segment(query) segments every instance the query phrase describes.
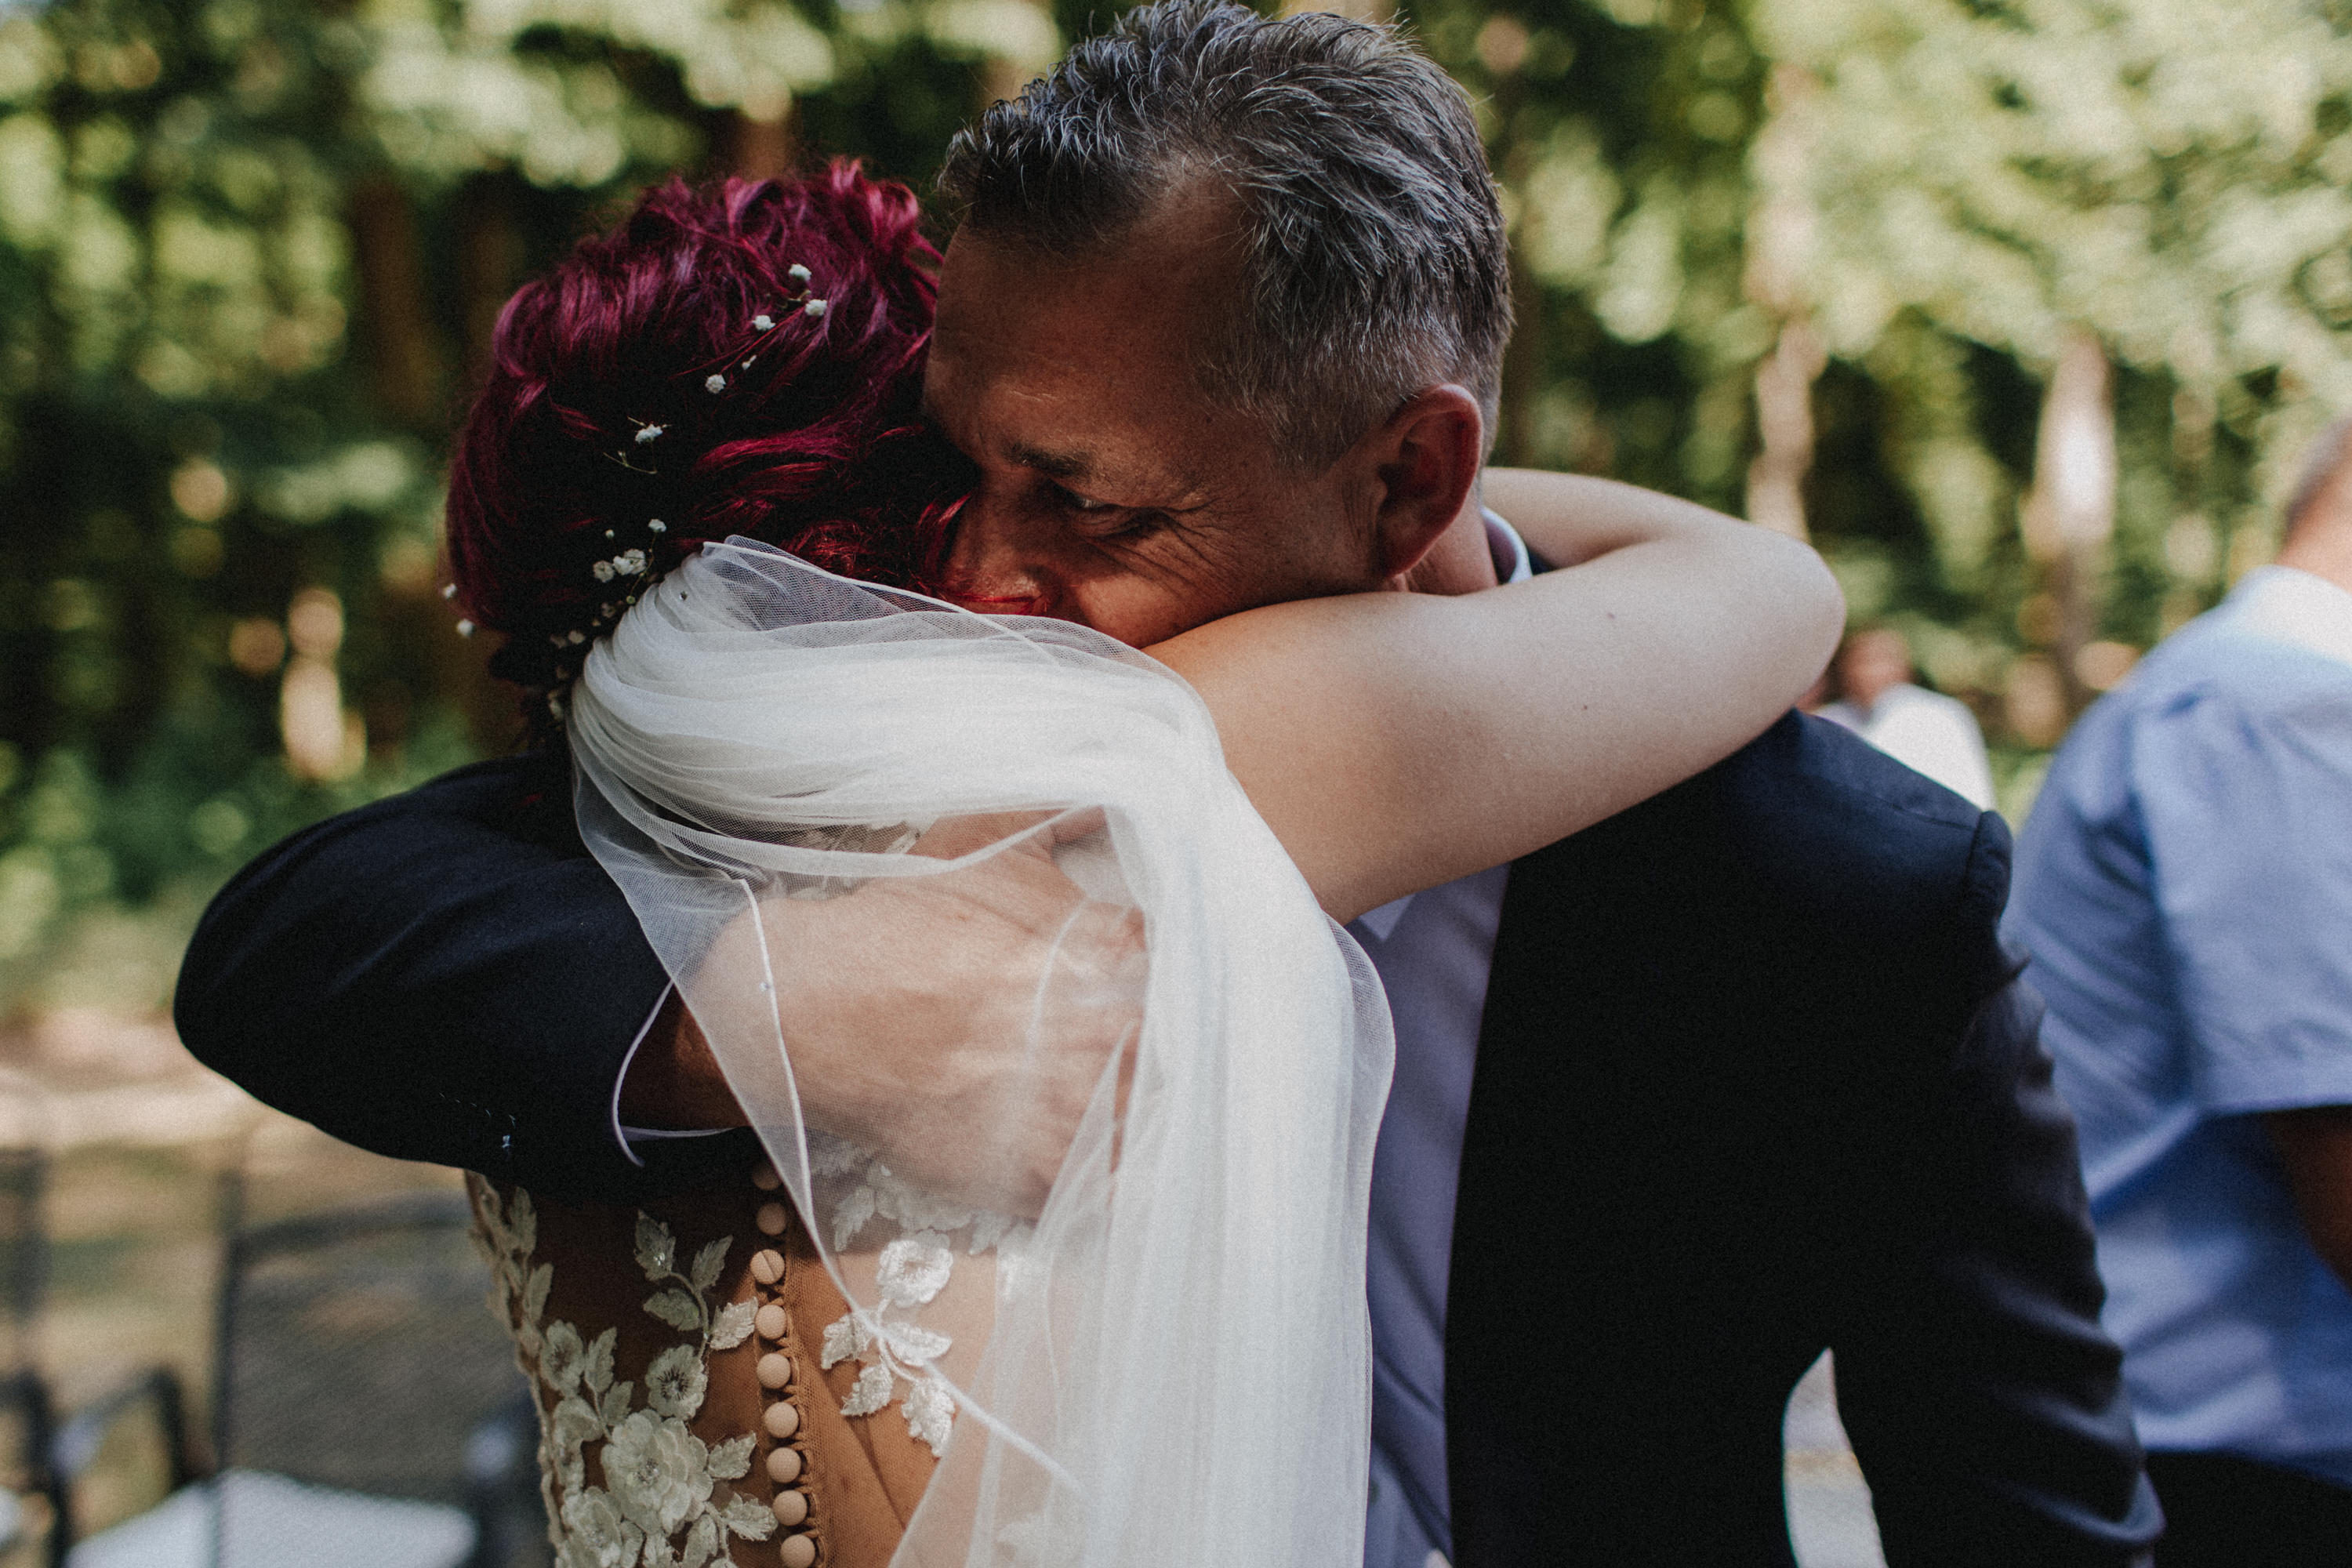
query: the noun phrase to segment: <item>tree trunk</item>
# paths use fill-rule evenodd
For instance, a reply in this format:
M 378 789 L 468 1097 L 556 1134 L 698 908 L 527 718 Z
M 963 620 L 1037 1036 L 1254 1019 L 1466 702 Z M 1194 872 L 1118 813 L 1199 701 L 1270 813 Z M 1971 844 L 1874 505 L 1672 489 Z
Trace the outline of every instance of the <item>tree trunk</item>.
M 794 110 L 789 106 L 778 115 L 756 117 L 740 112 L 734 114 L 729 153 L 730 172 L 739 177 L 750 180 L 784 179 L 794 172 L 799 153 Z
M 513 216 L 511 175 L 484 174 L 470 180 L 459 196 L 457 270 L 462 304 L 467 395 L 470 396 L 482 384 L 489 369 L 496 322 L 508 299 L 522 280 L 525 259 L 525 242 Z
M 2021 518 L 2028 554 L 2042 566 L 2047 590 L 2057 605 L 2050 647 L 2070 721 L 2095 696 L 2076 668 L 2083 649 L 2095 636 L 2100 607 L 2097 594 L 2103 554 L 2114 530 L 2117 464 L 2110 371 L 2105 352 L 2095 336 L 2080 328 L 2068 331 L 2045 397 L 2037 438 L 2034 484 Z
M 356 183 L 350 196 L 347 220 L 352 234 L 360 300 L 359 322 L 374 375 L 374 391 L 383 407 L 400 424 L 437 436 L 443 433 L 443 358 L 427 300 L 414 208 L 406 191 L 393 179 L 379 174 Z
M 1806 320 L 1800 315 L 1786 321 L 1773 352 L 1759 363 L 1754 382 L 1761 449 L 1749 466 L 1747 483 L 1747 514 L 1750 521 L 1801 541 L 1809 537 L 1801 488 L 1812 460 L 1815 435 L 1811 405 L 1811 387 L 1826 362 L 1819 342 Z

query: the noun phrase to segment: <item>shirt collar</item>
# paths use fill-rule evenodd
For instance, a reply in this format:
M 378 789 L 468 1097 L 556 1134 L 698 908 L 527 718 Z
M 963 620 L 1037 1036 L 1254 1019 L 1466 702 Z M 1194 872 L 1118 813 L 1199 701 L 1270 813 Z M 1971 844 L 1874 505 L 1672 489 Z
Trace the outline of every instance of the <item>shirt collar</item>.
M 2297 647 L 2352 665 L 2352 594 L 2324 577 L 2294 568 L 2272 565 L 2251 571 L 2231 593 L 2229 602 L 2242 627 L 2256 636 Z
M 1499 581 L 1506 584 L 1522 582 L 1533 575 L 1531 558 L 1522 537 L 1510 524 L 1492 510 L 1482 506 L 1481 514 Z

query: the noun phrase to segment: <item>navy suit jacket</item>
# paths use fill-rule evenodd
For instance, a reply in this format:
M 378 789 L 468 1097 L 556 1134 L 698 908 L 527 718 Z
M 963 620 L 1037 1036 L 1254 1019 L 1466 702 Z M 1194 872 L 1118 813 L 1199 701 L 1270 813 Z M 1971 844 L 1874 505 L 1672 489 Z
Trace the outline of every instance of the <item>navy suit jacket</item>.
M 1891 1564 L 2130 1563 L 2158 1530 L 2101 1305 L 2071 1121 L 2052 1089 L 2034 1002 L 1994 934 L 2008 887 L 2004 827 L 1834 727 L 1791 714 L 1724 764 L 1512 868 L 1482 1029 L 1462 1173 L 1448 1317 L 1448 1426 L 1457 1565 L 1788 1563 L 1780 1431 L 1790 1387 L 1824 1347 L 1836 1350 L 1840 1408 L 1864 1467 Z M 265 1100 L 379 1152 L 465 1166 L 558 1196 L 629 1202 L 747 1156 L 737 1138 L 667 1142 L 639 1169 L 614 1142 L 611 1102 L 623 1059 L 667 982 L 621 897 L 579 845 L 562 761 L 528 757 L 478 765 L 295 836 L 252 865 L 215 900 L 185 959 L 175 1010 L 189 1047 Z

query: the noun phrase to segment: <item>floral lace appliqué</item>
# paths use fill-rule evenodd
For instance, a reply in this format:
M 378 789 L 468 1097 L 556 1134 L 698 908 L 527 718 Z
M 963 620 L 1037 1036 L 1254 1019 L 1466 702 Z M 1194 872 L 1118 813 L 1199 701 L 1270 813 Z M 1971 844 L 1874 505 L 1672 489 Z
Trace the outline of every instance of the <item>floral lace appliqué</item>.
M 905 1183 L 878 1160 L 838 1139 L 814 1134 L 809 1143 L 813 1174 L 845 1184 L 830 1215 L 829 1234 L 834 1250 L 845 1250 L 877 1218 L 891 1224 L 901 1233 L 883 1247 L 877 1264 L 877 1307 L 870 1311 L 856 1308 L 824 1329 L 819 1363 L 825 1371 L 854 1358 L 862 1370 L 840 1409 L 845 1416 L 867 1416 L 883 1410 L 897 1394 L 898 1379 L 908 1383 L 901 1409 L 911 1435 L 942 1455 L 952 1426 L 956 1400 L 951 1387 L 933 1364 L 953 1346 L 951 1337 L 912 1321 L 909 1314 L 936 1299 L 952 1277 L 955 1233 L 965 1232 L 964 1255 L 1016 1248 L 1031 1228 L 1002 1214 L 938 1197 Z
M 560 1395 L 554 1409 L 542 1413 L 540 1458 L 543 1494 L 559 1568 L 703 1568 L 724 1557 L 729 1536 L 764 1542 L 777 1527 L 770 1509 L 719 1485 L 748 1475 L 755 1440 L 749 1433 L 710 1447 L 688 1429 L 709 1391 L 708 1355 L 740 1344 L 752 1330 L 754 1309 L 750 1301 L 714 1306 L 709 1294 L 721 1275 L 732 1237 L 709 1241 L 681 1271 L 674 1236 L 666 1226 L 640 1213 L 635 1233 L 635 1261 L 655 1290 L 642 1305 L 646 1312 L 688 1337 L 656 1355 L 646 1370 L 641 1399 L 635 1383 L 615 1380 L 614 1328 L 586 1341 L 572 1322 L 544 1320 L 553 1265 L 533 1263 L 537 1218 L 530 1194 L 518 1188 L 509 1205 L 487 1184 L 476 1182 L 479 1234 L 494 1272 L 492 1305 L 511 1325 L 521 1369 Z M 599 1442 L 602 1487 L 587 1481 L 586 1448 Z

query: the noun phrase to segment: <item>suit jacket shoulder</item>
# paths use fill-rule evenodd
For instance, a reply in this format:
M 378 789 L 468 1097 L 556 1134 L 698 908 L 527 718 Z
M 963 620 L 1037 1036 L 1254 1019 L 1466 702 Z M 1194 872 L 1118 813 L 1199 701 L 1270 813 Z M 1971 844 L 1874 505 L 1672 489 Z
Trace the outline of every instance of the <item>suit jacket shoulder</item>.
M 1628 848 L 1643 839 L 1642 852 L 1703 856 L 1829 929 L 1866 940 L 1947 926 L 1958 911 L 1978 912 L 1987 895 L 2005 895 L 2009 836 L 2000 818 L 1895 762 L 1839 725 L 1792 712 L 1727 762 L 1612 822 Z
M 1581 946 L 1597 938 L 1620 953 L 1652 952 L 1663 963 L 1697 944 L 1712 956 L 1700 973 L 1721 988 L 1748 988 L 1789 1011 L 1895 1005 L 1913 1012 L 1930 998 L 1961 1013 L 2013 976 L 2017 965 L 1999 946 L 1998 920 L 2008 895 L 2011 840 L 2002 820 L 1895 762 L 1842 727 L 1793 712 L 1723 763 L 1597 826 L 1520 861 L 1513 872 L 1523 919 Z

